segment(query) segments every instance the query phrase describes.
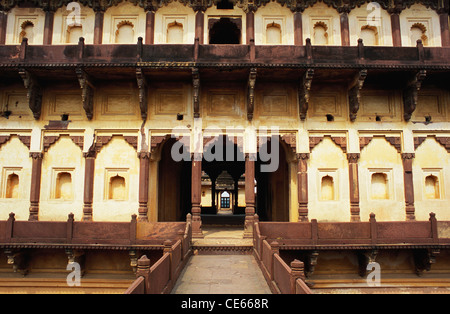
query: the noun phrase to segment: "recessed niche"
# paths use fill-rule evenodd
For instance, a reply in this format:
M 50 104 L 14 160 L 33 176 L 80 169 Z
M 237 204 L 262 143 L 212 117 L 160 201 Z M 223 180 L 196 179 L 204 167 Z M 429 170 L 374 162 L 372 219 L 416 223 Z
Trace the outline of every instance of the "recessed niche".
M 57 174 L 55 190 L 55 199 L 65 200 L 69 200 L 73 199 L 73 192 L 72 177 L 70 173 L 68 172 L 61 172 Z
M 125 200 L 126 198 L 126 183 L 125 178 L 119 175 L 115 175 L 117 176 L 110 177 L 109 184 L 109 192 L 108 199 L 113 200 Z
M 327 175 L 322 178 L 321 183 L 321 200 L 324 201 L 330 201 L 335 200 L 335 194 L 334 181 L 333 177 Z
M 388 176 L 384 173 L 373 173 L 371 179 L 371 198 L 375 200 L 384 200 L 389 199 L 389 197 Z
M 17 174 L 13 173 L 11 174 L 9 174 L 7 180 L 6 189 L 5 198 L 19 198 L 19 177 Z
M 439 182 L 438 177 L 437 177 L 433 175 L 430 175 L 425 178 L 425 198 L 428 199 L 440 199 L 440 193 Z

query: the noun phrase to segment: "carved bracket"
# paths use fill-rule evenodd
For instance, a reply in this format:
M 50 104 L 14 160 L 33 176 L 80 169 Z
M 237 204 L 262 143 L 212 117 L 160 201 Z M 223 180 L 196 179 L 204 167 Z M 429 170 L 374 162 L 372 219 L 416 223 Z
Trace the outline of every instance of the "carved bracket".
M 312 151 L 319 143 L 323 141 L 323 139 L 327 137 L 331 139 L 334 143 L 342 149 L 345 154 L 347 151 L 347 138 L 345 137 L 328 136 L 324 136 L 322 137 L 310 137 L 309 141 L 310 151 Z
M 199 69 L 197 68 L 192 68 L 193 89 L 193 100 L 194 118 L 199 118 L 200 116 L 200 104 L 199 100 L 200 94 L 200 80 Z
M 28 274 L 29 270 L 29 257 L 26 253 L 25 251 L 9 249 L 5 249 L 5 253 L 7 257 L 7 264 L 12 265 L 14 273 L 19 273 L 25 276 Z
M 87 116 L 88 120 L 92 120 L 93 116 L 94 106 L 94 87 L 91 79 L 87 73 L 80 67 L 76 67 L 76 72 L 78 79 L 82 92 L 82 99 L 83 107 Z
M 315 250 L 307 253 L 305 265 L 305 274 L 307 278 L 311 277 L 313 275 L 317 262 L 319 255 L 319 251 Z
M 293 153 L 296 153 L 296 134 L 290 133 L 292 134 L 285 134 L 281 136 L 281 140 L 288 145 L 291 149 Z
M 136 72 L 137 83 L 139 91 L 139 101 L 141 113 L 141 116 L 144 121 L 147 119 L 148 109 L 147 110 L 148 104 L 148 86 L 146 78 L 142 70 L 142 68 L 138 68 L 137 67 Z
M 411 120 L 412 115 L 416 108 L 417 104 L 418 97 L 418 93 L 421 87 L 421 85 L 426 76 L 426 70 L 421 70 L 415 74 L 413 78 L 408 82 L 406 87 L 403 91 L 404 114 L 404 118 L 407 122 Z
M 80 266 L 81 276 L 84 276 L 85 270 L 85 252 L 82 250 L 75 250 L 71 248 L 67 248 L 65 251 L 66 254 L 68 258 L 68 264 L 78 263 Z
M 391 144 L 398 152 L 399 153 L 401 153 L 401 138 L 397 136 L 398 137 L 394 136 L 388 137 L 389 136 L 384 136 L 385 140 Z M 374 137 L 372 136 L 370 137 L 360 137 L 359 141 L 360 143 L 360 150 L 361 150 L 365 147 L 372 141 Z
M 24 85 L 27 90 L 27 96 L 29 104 L 29 108 L 30 108 L 33 114 L 34 119 L 38 120 L 40 118 L 42 105 L 42 89 L 34 75 L 28 71 L 24 69 L 19 69 L 19 73 L 22 78 L 24 82 Z
M 414 140 L 415 151 L 428 137 L 432 138 L 442 145 L 447 151 L 448 152 L 450 153 L 450 137 L 443 137 L 431 136 L 425 137 L 427 136 L 423 137 L 415 137 Z
M 367 251 L 358 251 L 357 253 L 359 268 L 359 275 L 362 277 L 366 277 L 368 272 L 367 270 L 367 266 L 372 263 L 374 263 L 378 254 L 378 250 L 374 249 L 373 250 Z
M 310 91 L 314 74 L 314 69 L 307 69 L 301 81 L 300 82 L 298 90 L 299 104 L 299 112 L 301 120 L 303 121 L 306 119 L 307 113 L 309 106 Z
M 257 69 L 255 68 L 251 68 L 250 70 L 248 82 L 247 93 L 247 118 L 250 122 L 253 118 L 254 111 L 255 93 L 256 77 L 257 73 Z
M 364 84 L 364 82 L 367 76 L 367 70 L 363 69 L 365 70 L 358 71 L 360 72 L 356 75 L 349 88 L 348 95 L 350 114 L 350 119 L 353 123 L 356 120 L 357 114 L 359 110 L 361 102 L 361 90 Z
M 424 271 L 430 271 L 431 269 L 432 264 L 436 264 L 436 256 L 440 253 L 440 249 L 424 249 L 420 250 L 414 250 L 413 254 L 414 258 L 415 268 L 416 273 L 418 276 L 422 276 Z

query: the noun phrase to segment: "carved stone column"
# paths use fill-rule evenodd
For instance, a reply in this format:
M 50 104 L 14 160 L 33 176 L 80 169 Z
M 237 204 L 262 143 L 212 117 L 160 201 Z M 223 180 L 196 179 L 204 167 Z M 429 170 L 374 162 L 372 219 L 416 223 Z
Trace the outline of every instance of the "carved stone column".
M 308 220 L 308 168 L 307 163 L 310 157 L 310 153 L 298 153 L 297 156 L 297 174 L 298 196 L 298 222 L 307 222 Z
M 30 156 L 32 159 L 31 183 L 30 196 L 30 208 L 29 221 L 38 221 L 39 206 L 40 196 L 41 176 L 42 166 L 43 153 L 39 152 L 30 152 Z
M 349 163 L 349 177 L 350 203 L 351 221 L 360 221 L 360 201 L 359 184 L 358 165 L 358 161 L 360 157 L 360 153 L 348 153 L 347 156 Z
M 251 40 L 255 40 L 255 33 L 254 24 L 255 20 L 254 13 L 257 9 L 256 6 L 252 5 L 248 5 L 246 12 L 246 44 L 249 45 Z
M 83 208 L 83 216 L 82 221 L 92 221 L 93 211 L 93 200 L 94 180 L 94 176 L 96 153 L 94 150 L 92 150 L 83 154 L 85 159 L 85 172 L 84 185 Z
M 245 199 L 246 205 L 245 212 L 245 216 L 244 237 L 253 237 L 253 226 L 252 226 L 255 213 L 255 205 L 256 201 L 255 194 L 255 168 L 256 154 L 246 154 L 245 159 Z
M 203 7 L 193 7 L 194 11 L 196 12 L 195 17 L 195 38 L 199 38 L 199 43 L 200 45 L 204 44 L 204 11 L 207 9 Z
M 150 152 L 139 152 L 138 157 L 140 161 L 139 184 L 139 207 L 138 211 L 139 215 L 138 221 L 148 221 L 148 208 L 149 186 L 149 168 Z
M 192 215 L 192 236 L 196 238 L 203 238 L 203 235 L 201 227 L 202 224 L 201 219 L 201 186 L 202 164 L 202 154 L 193 154 L 192 162 L 191 185 L 191 197 L 192 207 L 191 211 Z
M 402 153 L 402 157 L 404 172 L 404 182 L 405 198 L 406 220 L 415 220 L 415 213 L 414 196 L 413 175 L 412 168 L 413 160 L 415 157 L 415 153 Z

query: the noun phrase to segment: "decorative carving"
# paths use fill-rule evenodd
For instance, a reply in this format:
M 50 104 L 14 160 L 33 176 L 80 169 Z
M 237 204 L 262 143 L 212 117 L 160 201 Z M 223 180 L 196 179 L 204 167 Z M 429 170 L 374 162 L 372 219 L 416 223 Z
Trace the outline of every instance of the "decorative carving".
M 334 143 L 342 149 L 345 154 L 347 150 L 347 138 L 345 137 L 340 137 L 325 135 L 327 136 L 319 137 L 310 137 L 309 142 L 310 142 L 309 147 L 310 145 L 310 151 L 312 151 L 319 143 L 323 141 L 323 139 L 327 137 L 331 139 Z
M 66 254 L 68 258 L 68 264 L 78 263 L 80 265 L 80 269 L 81 273 L 80 276 L 84 276 L 85 270 L 85 252 L 82 250 L 76 250 L 71 248 L 67 248 L 65 251 Z
M 292 134 L 285 134 L 281 136 L 281 140 L 287 144 L 291 149 L 293 153 L 296 153 L 296 134 L 290 133 Z
M 44 136 L 43 141 L 43 148 L 45 152 L 47 152 L 50 146 L 54 144 L 60 137 L 61 136 Z
M 358 161 L 360 157 L 360 153 L 349 153 L 347 154 L 347 158 L 349 162 L 350 163 L 354 163 L 354 164 L 358 163 Z
M 434 136 L 422 137 L 416 137 L 414 138 L 414 142 L 415 150 L 417 150 L 417 149 L 428 137 L 433 138 L 440 144 L 450 153 L 450 137 L 439 137 L 432 135 Z
M 361 90 L 363 86 L 365 80 L 367 76 L 367 70 L 363 70 L 359 71 L 359 72 L 354 79 L 350 85 L 348 93 L 349 106 L 350 112 L 350 119 L 353 123 L 356 120 L 357 114 L 359 110 L 361 102 Z
M 307 113 L 309 106 L 310 91 L 314 74 L 314 69 L 307 69 L 299 85 L 298 93 L 299 101 L 299 111 L 300 117 L 302 121 L 306 119 Z
M 152 153 L 156 151 L 164 141 L 170 138 L 170 135 L 165 135 L 161 136 L 151 136 L 150 151 Z
M 100 152 L 103 146 L 107 145 L 111 140 L 112 139 L 112 135 L 110 136 L 98 136 L 96 137 L 95 146 L 94 150 L 95 148 L 96 153 Z
M 42 100 L 42 89 L 34 75 L 29 72 L 28 70 L 24 69 L 19 69 L 19 73 L 22 78 L 24 82 L 24 85 L 27 90 L 27 96 L 29 104 L 29 107 L 33 113 L 33 117 L 37 120 L 39 119 L 41 114 Z
M 147 119 L 148 103 L 148 86 L 147 81 L 144 74 L 142 70 L 142 68 L 137 68 L 136 71 L 136 75 L 139 92 L 139 101 L 141 113 L 141 116 L 144 121 Z
M 78 146 L 82 150 L 83 150 L 84 144 L 84 137 L 82 136 L 70 136 L 70 137 L 74 144 Z
M 319 251 L 315 250 L 307 253 L 305 264 L 305 274 L 307 278 L 311 277 L 313 275 L 315 268 L 316 267 L 319 254 Z
M 200 93 L 200 80 L 199 69 L 197 68 L 192 68 L 193 89 L 193 100 L 194 118 L 199 118 L 200 116 L 200 105 L 199 101 Z
M 378 250 L 374 249 L 375 250 L 365 251 L 357 251 L 358 260 L 359 268 L 359 275 L 362 277 L 366 277 L 368 273 L 367 268 L 368 265 L 375 262 L 376 258 L 378 254 Z
M 76 72 L 78 79 L 82 92 L 82 98 L 83 108 L 85 111 L 88 120 L 92 120 L 93 116 L 94 103 L 93 98 L 94 100 L 94 87 L 91 79 L 87 73 L 80 67 L 76 67 Z
M 257 69 L 255 68 L 251 68 L 250 70 L 247 89 L 247 93 L 248 93 L 247 97 L 248 101 L 247 106 L 247 118 L 250 122 L 253 118 L 254 109 L 255 93 L 254 93 L 256 81 Z
M 124 140 L 129 144 L 136 150 L 137 150 L 138 142 L 138 137 L 136 136 L 124 136 Z
M 7 249 L 6 248 L 5 253 L 7 257 L 7 264 L 12 265 L 13 268 L 13 272 L 23 274 L 21 275 L 26 276 L 29 271 L 29 258 L 28 253 L 27 255 L 25 251 L 19 250 Z
M 422 83 L 426 76 L 426 70 L 421 70 L 415 74 L 413 78 L 408 82 L 406 87 L 403 91 L 404 114 L 404 118 L 407 122 L 411 120 L 412 115 L 416 108 L 417 104 L 418 96 L 418 92 L 420 89 Z
M 391 137 L 386 136 L 382 136 L 380 137 L 384 137 L 386 141 L 390 143 L 398 152 L 399 153 L 401 153 L 401 138 L 397 136 L 389 136 Z M 374 137 L 372 136 L 370 137 L 360 137 L 359 141 L 360 143 L 360 150 L 361 150 L 365 147 L 372 141 Z
M 430 271 L 431 269 L 432 264 L 436 264 L 436 256 L 440 254 L 440 249 L 436 249 L 432 248 L 434 249 L 426 249 L 414 250 L 413 254 L 416 274 L 419 276 L 422 276 L 424 271 Z

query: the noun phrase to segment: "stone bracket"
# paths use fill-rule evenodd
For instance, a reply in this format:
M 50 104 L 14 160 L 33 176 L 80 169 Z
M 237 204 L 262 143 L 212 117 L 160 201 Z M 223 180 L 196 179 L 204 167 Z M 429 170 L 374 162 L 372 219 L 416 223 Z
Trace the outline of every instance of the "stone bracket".
M 92 120 L 94 112 L 94 86 L 91 78 L 81 67 L 77 67 L 76 70 L 77 77 L 82 91 L 82 98 L 83 108 L 85 111 L 88 120 Z
M 359 275 L 362 277 L 366 277 L 368 273 L 367 268 L 368 265 L 375 262 L 378 254 L 378 250 L 374 249 L 366 251 L 357 251 L 357 255 L 359 268 Z
M 84 276 L 85 270 L 85 252 L 82 250 L 78 250 L 70 248 L 66 248 L 65 252 L 68 258 L 68 264 L 76 263 L 80 265 L 81 276 Z
M 136 72 L 137 83 L 139 91 L 139 100 L 141 115 L 143 121 L 146 121 L 148 112 L 148 84 L 144 73 L 143 72 L 142 68 L 138 68 L 137 67 Z
M 200 116 L 200 78 L 199 69 L 197 68 L 192 68 L 193 91 L 193 100 L 194 118 L 199 118 Z
M 414 250 L 413 254 L 416 274 L 419 276 L 423 275 L 424 271 L 430 271 L 431 269 L 432 264 L 436 264 L 436 256 L 440 253 L 440 249 L 422 249 L 418 250 Z
M 408 123 L 411 119 L 412 115 L 416 108 L 418 99 L 418 93 L 421 87 L 421 85 L 427 74 L 426 70 L 421 70 L 415 74 L 410 80 L 407 84 L 406 88 L 403 91 L 404 116 L 404 120 Z
M 25 276 L 28 274 L 29 270 L 29 256 L 26 252 L 22 250 L 7 249 L 6 248 L 5 253 L 7 257 L 7 264 L 12 265 L 14 273 L 19 273 Z
M 255 98 L 255 87 L 256 83 L 257 69 L 255 68 L 251 68 L 250 70 L 247 89 L 247 119 L 252 122 L 254 112 Z
M 306 118 L 309 107 L 310 90 L 312 85 L 312 82 L 314 74 L 314 69 L 309 68 L 311 69 L 307 69 L 303 77 L 300 82 L 298 89 L 299 105 L 299 112 L 301 120 L 304 121 Z
M 27 96 L 29 104 L 29 108 L 30 108 L 33 114 L 34 119 L 38 120 L 40 118 L 42 106 L 42 94 L 43 96 L 42 88 L 38 82 L 35 76 L 26 69 L 19 69 L 19 73 L 23 80 L 25 88 L 27 89 Z
M 356 120 L 357 114 L 360 108 L 361 102 L 361 91 L 364 84 L 364 82 L 367 76 L 367 70 L 364 69 L 358 72 L 358 73 L 353 80 L 349 87 L 348 94 L 349 105 L 350 113 L 350 119 L 353 123 Z

